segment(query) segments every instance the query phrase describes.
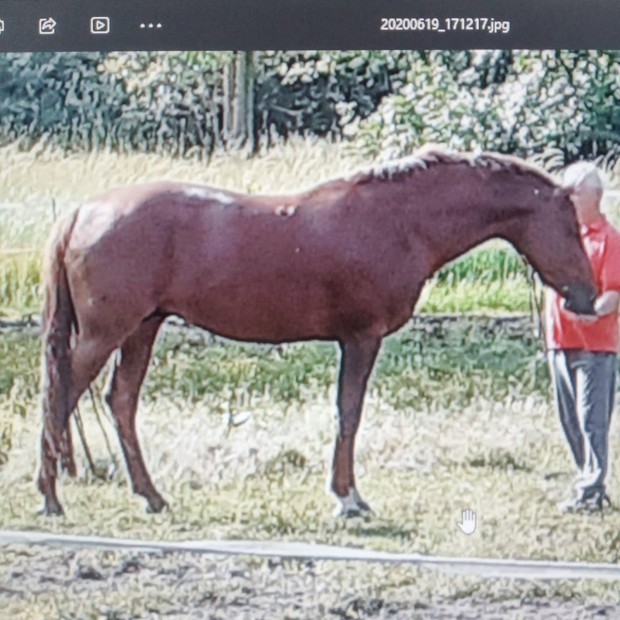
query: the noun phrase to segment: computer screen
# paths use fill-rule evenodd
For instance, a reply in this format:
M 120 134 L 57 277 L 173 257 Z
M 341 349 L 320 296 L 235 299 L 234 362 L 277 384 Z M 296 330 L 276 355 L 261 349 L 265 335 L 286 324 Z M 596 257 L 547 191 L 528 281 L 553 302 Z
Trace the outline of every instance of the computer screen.
M 237 0 L 130 1 L 4 0 L 0 6 L 0 606 L 3 616 L 21 618 L 574 618 L 618 616 L 619 427 L 614 413 L 620 293 L 620 8 L 611 1 L 490 2 L 485 0 L 420 2 Z

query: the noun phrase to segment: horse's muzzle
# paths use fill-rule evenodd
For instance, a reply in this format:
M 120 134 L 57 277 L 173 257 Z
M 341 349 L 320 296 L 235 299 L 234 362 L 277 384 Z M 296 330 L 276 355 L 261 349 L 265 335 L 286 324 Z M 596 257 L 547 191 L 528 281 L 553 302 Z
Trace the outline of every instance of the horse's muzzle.
M 565 299 L 564 308 L 567 310 L 576 314 L 589 315 L 595 315 L 594 303 L 596 298 L 596 291 L 588 285 L 578 283 L 574 283 L 563 287 L 561 292 Z

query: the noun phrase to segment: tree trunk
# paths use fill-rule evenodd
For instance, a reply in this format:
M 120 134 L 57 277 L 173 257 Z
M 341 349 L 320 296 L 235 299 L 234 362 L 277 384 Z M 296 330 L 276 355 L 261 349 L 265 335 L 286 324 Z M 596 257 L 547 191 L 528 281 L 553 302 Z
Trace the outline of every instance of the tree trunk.
M 232 110 L 234 95 L 234 58 L 224 65 L 223 76 L 223 116 L 222 141 L 224 145 L 228 145 L 232 131 L 232 116 L 233 118 Z
M 240 149 L 245 147 L 250 155 L 256 151 L 254 131 L 254 65 L 252 52 L 234 52 L 234 56 L 224 69 L 223 82 L 224 105 L 223 110 L 223 124 L 224 142 L 227 148 Z

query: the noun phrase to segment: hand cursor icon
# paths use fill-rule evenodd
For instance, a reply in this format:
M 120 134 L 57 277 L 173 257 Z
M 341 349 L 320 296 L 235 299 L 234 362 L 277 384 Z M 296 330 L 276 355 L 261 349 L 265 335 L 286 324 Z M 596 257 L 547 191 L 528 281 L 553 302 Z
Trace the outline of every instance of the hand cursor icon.
M 469 535 L 473 534 L 476 529 L 476 513 L 469 509 L 464 509 L 462 512 L 462 521 L 457 523 L 458 526 L 464 534 Z

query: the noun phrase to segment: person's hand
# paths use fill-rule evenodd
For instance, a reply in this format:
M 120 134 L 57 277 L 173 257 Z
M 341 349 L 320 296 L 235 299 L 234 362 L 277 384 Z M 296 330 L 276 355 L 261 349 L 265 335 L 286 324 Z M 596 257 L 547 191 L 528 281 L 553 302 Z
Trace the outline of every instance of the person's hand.
M 576 318 L 580 323 L 585 324 L 591 324 L 597 321 L 599 317 L 595 315 L 581 315 L 577 314 L 579 315 L 575 315 Z
M 585 324 L 591 324 L 600 318 L 613 313 L 617 313 L 620 306 L 620 292 L 616 291 L 607 291 L 597 297 L 593 305 L 594 311 L 594 315 L 584 314 L 577 314 L 567 309 L 567 304 L 565 299 L 562 304 L 564 312 L 568 315 L 570 319 Z
M 591 324 L 597 321 L 600 318 L 596 315 L 577 314 L 569 311 L 565 311 L 571 320 L 584 324 Z

